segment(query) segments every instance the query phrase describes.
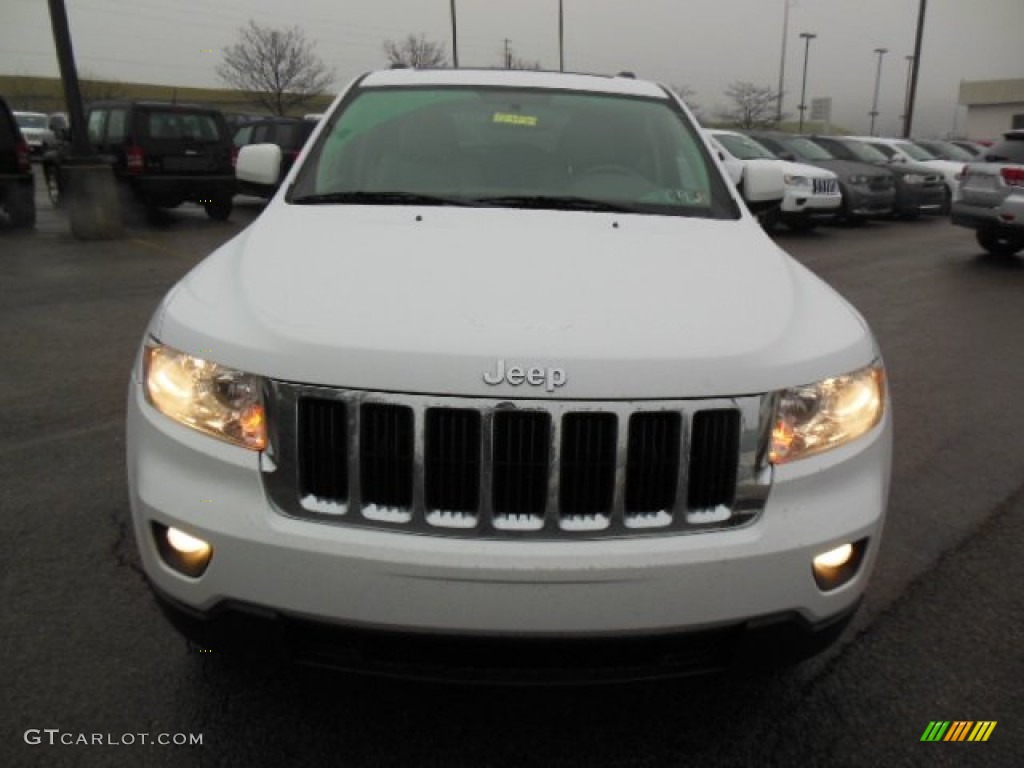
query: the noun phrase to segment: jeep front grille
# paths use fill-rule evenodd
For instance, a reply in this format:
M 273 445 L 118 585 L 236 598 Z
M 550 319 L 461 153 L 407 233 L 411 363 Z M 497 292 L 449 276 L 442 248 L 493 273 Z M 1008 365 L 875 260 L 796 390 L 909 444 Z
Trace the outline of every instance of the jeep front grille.
M 814 194 L 823 195 L 839 195 L 838 183 L 836 179 L 829 179 L 813 178 L 813 190 Z
M 763 460 L 769 427 L 768 398 L 754 397 L 684 401 L 577 401 L 439 397 L 344 390 L 271 382 L 267 392 L 271 446 L 262 458 L 264 483 L 274 504 L 284 514 L 340 524 L 446 536 L 558 538 L 615 537 L 718 529 L 750 523 L 764 506 L 772 473 Z

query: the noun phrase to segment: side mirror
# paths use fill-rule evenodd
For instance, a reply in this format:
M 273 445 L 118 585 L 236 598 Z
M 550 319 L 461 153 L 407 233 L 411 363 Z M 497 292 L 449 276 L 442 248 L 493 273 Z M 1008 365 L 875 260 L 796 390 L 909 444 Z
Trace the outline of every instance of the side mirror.
M 787 151 L 782 151 L 777 153 L 778 157 L 781 159 L 792 162 L 797 162 L 797 157 L 793 152 Z
M 755 161 L 747 164 L 743 176 L 742 191 L 745 202 L 753 209 L 760 205 L 768 204 L 773 205 L 778 204 L 784 196 L 784 173 L 777 163 Z
M 282 159 L 282 152 L 279 146 L 272 144 L 256 144 L 243 147 L 239 152 L 236 165 L 236 176 L 239 180 L 260 185 L 272 186 L 278 183 L 280 175 Z

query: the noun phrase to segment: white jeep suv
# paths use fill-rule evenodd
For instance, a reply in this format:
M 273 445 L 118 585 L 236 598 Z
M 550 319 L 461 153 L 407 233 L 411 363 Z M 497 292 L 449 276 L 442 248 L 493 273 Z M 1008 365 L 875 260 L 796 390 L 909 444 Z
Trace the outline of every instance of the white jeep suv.
M 261 217 L 194 268 L 163 300 L 144 335 L 131 378 L 127 425 L 128 478 L 134 527 L 145 573 L 169 618 L 207 648 L 288 654 L 293 659 L 367 670 L 480 674 L 675 674 L 762 656 L 766 647 L 744 639 L 791 638 L 809 650 L 833 639 L 859 603 L 879 548 L 889 482 L 891 419 L 880 352 L 862 317 L 830 288 L 773 244 L 742 204 L 685 106 L 666 87 L 634 79 L 521 71 L 389 70 L 360 76 L 337 98 Z M 237 175 L 252 181 L 277 176 L 280 148 L 256 144 L 240 151 Z

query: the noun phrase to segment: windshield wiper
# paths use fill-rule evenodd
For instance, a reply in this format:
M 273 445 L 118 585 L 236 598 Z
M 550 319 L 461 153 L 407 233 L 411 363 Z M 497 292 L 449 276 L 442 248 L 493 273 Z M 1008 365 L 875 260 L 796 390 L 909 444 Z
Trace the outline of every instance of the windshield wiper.
M 476 201 L 418 193 L 391 191 L 345 191 L 341 192 L 322 193 L 302 195 L 291 199 L 291 203 L 307 205 L 331 204 L 400 205 L 465 206 L 474 205 Z
M 477 198 L 474 202 L 490 205 L 507 207 L 577 211 L 636 213 L 637 209 L 621 204 L 575 196 L 523 195 L 521 196 L 508 196 Z

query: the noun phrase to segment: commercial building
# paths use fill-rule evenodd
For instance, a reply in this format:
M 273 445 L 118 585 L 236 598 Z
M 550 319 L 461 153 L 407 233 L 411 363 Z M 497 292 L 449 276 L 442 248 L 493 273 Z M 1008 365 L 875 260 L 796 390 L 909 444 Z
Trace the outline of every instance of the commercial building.
M 967 107 L 966 132 L 968 138 L 974 140 L 985 140 L 997 138 L 1005 131 L 1016 128 L 1024 129 L 1024 79 L 1007 79 L 984 81 L 961 81 L 958 102 Z

